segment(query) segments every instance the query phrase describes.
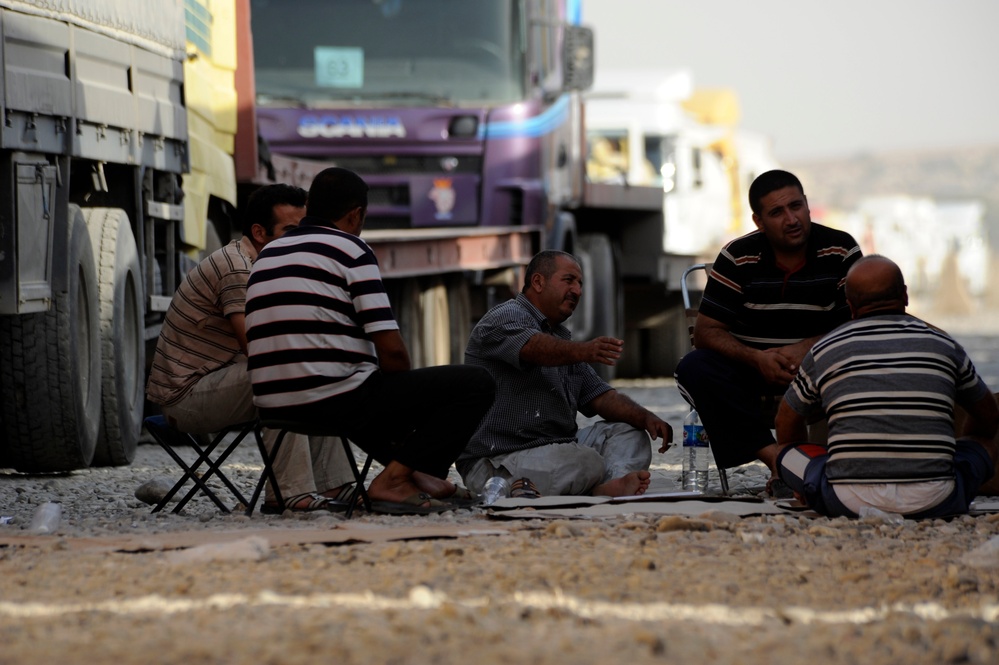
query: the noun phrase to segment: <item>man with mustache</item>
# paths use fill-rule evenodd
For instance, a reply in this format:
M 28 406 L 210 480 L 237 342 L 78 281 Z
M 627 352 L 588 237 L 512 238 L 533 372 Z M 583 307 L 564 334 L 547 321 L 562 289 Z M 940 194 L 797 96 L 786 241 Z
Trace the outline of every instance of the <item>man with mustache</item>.
M 479 492 L 493 475 L 513 480 L 513 496 L 586 495 L 626 496 L 644 493 L 650 484 L 651 438 L 663 441 L 659 452 L 665 452 L 672 440 L 672 431 L 668 423 L 601 380 L 589 363 L 615 364 L 621 356 L 623 341 L 603 336 L 584 342 L 572 342 L 570 332 L 563 324 L 573 313 L 581 298 L 583 275 L 579 262 L 571 254 L 551 250 L 538 253 L 528 265 L 523 290 L 516 298 L 491 308 L 472 330 L 465 357 L 466 363 L 487 368 L 497 383 L 496 400 L 455 465 L 469 489 Z M 576 412 L 605 419 L 578 431 Z
M 774 414 L 769 402 L 777 404 L 798 370 L 804 355 L 822 336 L 851 319 L 843 288 L 847 271 L 862 254 L 857 243 L 848 233 L 812 223 L 806 195 L 798 178 L 786 171 L 774 170 L 759 175 L 749 189 L 749 201 L 757 231 L 727 243 L 713 263 L 694 326 L 693 350 L 680 361 L 675 374 L 680 393 L 700 413 L 718 468 L 734 467 L 759 459 L 772 471 L 766 492 L 778 498 L 791 497 L 791 491 L 777 475 L 776 458 L 778 450 L 772 431 Z

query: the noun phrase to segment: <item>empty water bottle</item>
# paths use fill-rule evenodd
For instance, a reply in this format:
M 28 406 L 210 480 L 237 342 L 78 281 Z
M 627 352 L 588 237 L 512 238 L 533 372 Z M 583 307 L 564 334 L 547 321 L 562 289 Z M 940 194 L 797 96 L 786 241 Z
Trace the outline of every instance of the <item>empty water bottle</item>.
M 487 506 L 492 504 L 500 498 L 504 498 L 509 496 L 510 488 L 510 483 L 506 478 L 498 476 L 494 476 L 485 483 L 482 495 L 482 503 Z
M 53 533 L 58 528 L 61 516 L 61 504 L 51 502 L 47 502 L 40 505 L 37 509 L 30 524 L 29 529 L 32 533 L 41 534 Z
M 708 484 L 708 465 L 710 452 L 708 437 L 696 410 L 692 409 L 683 422 L 682 461 L 682 486 L 685 491 L 705 492 Z

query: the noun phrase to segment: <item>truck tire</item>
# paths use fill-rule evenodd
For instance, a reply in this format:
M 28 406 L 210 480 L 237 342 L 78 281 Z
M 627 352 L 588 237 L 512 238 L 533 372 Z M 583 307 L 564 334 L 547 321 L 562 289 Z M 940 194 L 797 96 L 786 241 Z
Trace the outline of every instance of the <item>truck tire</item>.
M 122 466 L 130 464 L 134 458 L 142 426 L 144 394 L 145 349 L 142 281 L 136 245 L 127 214 L 123 210 L 111 208 L 91 208 L 84 211 L 94 251 L 98 277 L 102 379 L 101 424 L 93 462 L 93 466 Z
M 446 285 L 447 289 L 451 352 L 450 357 L 450 364 L 463 364 L 465 351 L 472 327 L 471 299 L 468 281 L 464 275 L 454 275 L 447 278 Z
M 420 303 L 424 347 L 423 352 L 424 367 L 429 367 L 446 365 L 451 362 L 451 327 L 449 311 L 449 300 L 445 283 L 439 278 L 435 278 L 421 290 Z
M 0 335 L 6 342 L 0 346 L 0 383 L 3 387 L 3 398 L 0 402 L 0 420 L 5 431 L 7 463 L 21 472 L 58 472 L 88 467 L 93 459 L 100 422 L 101 375 L 98 290 L 94 258 L 86 222 L 78 206 L 69 205 L 65 254 L 53 259 L 66 261 L 67 281 L 65 290 L 55 290 L 50 311 L 25 315 L 0 317 Z
M 690 335 L 688 329 L 685 310 L 682 304 L 675 304 L 667 309 L 661 324 L 649 329 L 648 365 L 645 370 L 650 377 L 672 377 L 675 369 L 680 360 L 690 349 Z
M 420 302 L 420 291 L 417 279 L 410 278 L 402 280 L 394 280 L 385 284 L 401 335 L 409 353 L 412 367 L 418 368 L 423 366 L 423 331 Z
M 608 336 L 623 339 L 623 291 L 621 287 L 620 273 L 613 246 L 608 236 L 601 234 L 581 234 L 578 240 L 577 255 L 583 265 L 584 299 L 589 299 L 589 305 L 576 310 L 583 309 L 588 320 L 582 323 L 583 336 L 576 337 L 577 341 L 584 341 L 601 336 Z M 609 381 L 616 376 L 616 367 L 596 362 L 593 367 L 604 380 Z

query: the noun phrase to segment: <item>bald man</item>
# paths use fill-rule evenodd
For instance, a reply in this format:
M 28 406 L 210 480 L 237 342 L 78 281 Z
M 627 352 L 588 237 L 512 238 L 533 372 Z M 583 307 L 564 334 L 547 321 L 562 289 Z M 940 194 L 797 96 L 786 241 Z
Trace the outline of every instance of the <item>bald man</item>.
M 883 256 L 873 255 L 859 259 L 847 273 L 845 288 L 852 319 L 815 344 L 806 355 L 779 408 L 776 421 L 779 475 L 809 507 L 826 516 L 857 516 L 864 505 L 916 519 L 964 514 L 981 486 L 993 475 L 997 457 L 996 434 L 999 427 L 999 410 L 995 397 L 977 373 L 963 348 L 947 334 L 906 313 L 907 291 L 899 266 Z M 828 447 L 805 443 L 807 416 L 818 408 L 828 415 L 829 431 Z M 955 404 L 969 413 L 958 437 L 955 441 L 954 419 Z

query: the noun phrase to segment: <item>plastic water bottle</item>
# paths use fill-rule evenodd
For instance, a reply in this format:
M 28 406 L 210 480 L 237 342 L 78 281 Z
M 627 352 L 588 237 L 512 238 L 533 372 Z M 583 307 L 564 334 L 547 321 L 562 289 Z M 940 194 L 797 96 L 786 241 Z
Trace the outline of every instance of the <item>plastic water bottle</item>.
M 682 459 L 682 485 L 684 490 L 702 493 L 706 491 L 708 480 L 708 467 L 710 451 L 708 437 L 696 410 L 692 409 L 683 422 Z
M 487 506 L 492 504 L 500 498 L 508 497 L 510 492 L 510 483 L 506 478 L 498 476 L 494 476 L 485 483 L 482 498 L 482 504 Z
M 52 533 L 57 530 L 60 522 L 61 514 L 61 504 L 50 502 L 42 503 L 37 509 L 29 526 L 29 531 L 36 534 L 47 534 Z

